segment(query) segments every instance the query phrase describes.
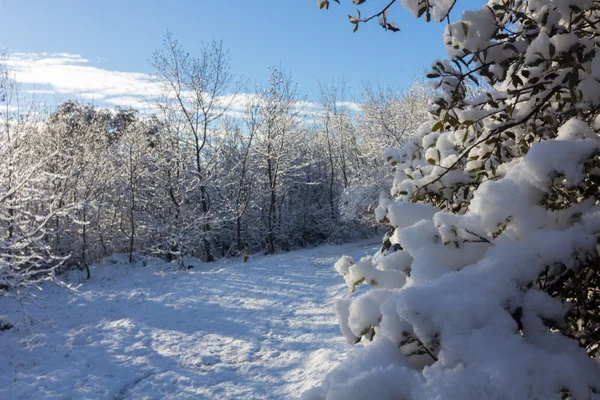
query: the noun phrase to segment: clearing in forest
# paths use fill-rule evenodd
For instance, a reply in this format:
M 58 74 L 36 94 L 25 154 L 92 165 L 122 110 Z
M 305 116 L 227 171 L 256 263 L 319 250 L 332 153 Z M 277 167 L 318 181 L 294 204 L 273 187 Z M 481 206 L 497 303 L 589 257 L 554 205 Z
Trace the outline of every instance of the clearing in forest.
M 348 349 L 337 324 L 332 305 L 333 298 L 347 291 L 347 287 L 333 268 L 334 262 L 343 254 L 359 257 L 375 251 L 377 239 L 341 246 L 327 246 L 275 255 L 254 257 L 246 263 L 229 260 L 208 264 L 190 261 L 194 268 L 184 272 L 176 271 L 176 265 L 156 260 L 141 261 L 130 267 L 125 258 L 113 257 L 92 267 L 92 279 L 80 285 L 79 273 L 71 273 L 66 279 L 76 290 L 46 285 L 37 302 L 43 309 L 29 308 L 31 316 L 36 320 L 32 325 L 24 324 L 0 334 L 0 398 L 200 398 L 294 398 L 322 380 L 327 372 L 340 363 Z M 0 317 L 14 321 L 19 308 L 14 300 L 0 297 Z

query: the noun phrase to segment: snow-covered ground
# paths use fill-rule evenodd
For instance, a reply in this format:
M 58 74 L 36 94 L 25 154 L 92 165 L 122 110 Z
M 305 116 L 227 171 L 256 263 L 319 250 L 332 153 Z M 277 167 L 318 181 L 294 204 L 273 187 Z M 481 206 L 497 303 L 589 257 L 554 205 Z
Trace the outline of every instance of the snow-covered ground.
M 278 255 L 253 257 L 246 264 L 237 259 L 208 264 L 190 262 L 195 268 L 184 272 L 175 271 L 175 265 L 154 260 L 129 266 L 123 258 L 112 258 L 91 267 L 92 279 L 72 290 L 46 285 L 43 292 L 42 309 L 29 309 L 36 321 L 33 325 L 21 324 L 16 329 L 0 332 L 0 399 L 52 398 L 72 399 L 95 398 L 135 399 L 144 398 L 211 398 L 276 399 L 293 398 L 322 381 L 324 375 L 342 360 L 349 347 L 340 333 L 332 307 L 332 299 L 348 290 L 333 268 L 334 262 L 343 254 L 359 257 L 376 249 L 377 239 L 343 246 L 325 246 Z M 16 303 L 0 297 L 0 316 L 13 321 L 18 317 Z M 79 273 L 73 273 L 67 278 L 75 287 L 82 279 Z

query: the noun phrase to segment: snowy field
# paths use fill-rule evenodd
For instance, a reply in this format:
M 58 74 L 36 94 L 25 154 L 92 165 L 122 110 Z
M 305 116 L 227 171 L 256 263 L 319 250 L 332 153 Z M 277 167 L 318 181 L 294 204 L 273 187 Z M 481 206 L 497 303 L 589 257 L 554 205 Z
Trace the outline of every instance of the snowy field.
M 278 255 L 253 257 L 245 265 L 239 259 L 208 264 L 189 262 L 194 268 L 185 272 L 175 271 L 175 265 L 153 260 L 129 266 L 123 258 L 113 257 L 91 268 L 92 280 L 85 282 L 79 273 L 71 273 L 67 280 L 77 288 L 72 291 L 46 284 L 40 303 L 44 310 L 29 309 L 36 321 L 33 325 L 20 324 L 18 328 L 0 333 L 0 399 L 59 399 L 107 398 L 114 399 L 164 398 L 208 398 L 277 399 L 294 398 L 322 380 L 325 374 L 343 359 L 348 347 L 340 332 L 332 307 L 332 299 L 348 290 L 342 279 L 334 270 L 333 263 L 343 254 L 357 257 L 376 251 L 378 239 L 342 246 L 325 246 Z M 16 304 L 3 298 L 0 302 L 0 314 L 12 321 L 18 317 Z

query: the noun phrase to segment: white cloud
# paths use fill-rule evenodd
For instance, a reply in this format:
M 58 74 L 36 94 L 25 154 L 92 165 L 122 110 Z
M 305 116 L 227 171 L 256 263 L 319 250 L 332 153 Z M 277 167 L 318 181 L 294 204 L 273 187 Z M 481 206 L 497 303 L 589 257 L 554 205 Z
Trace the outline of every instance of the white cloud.
M 105 100 L 115 97 L 139 97 L 156 96 L 161 93 L 161 86 L 153 80 L 151 75 L 142 73 L 115 71 L 92 66 L 88 60 L 79 55 L 64 53 L 12 53 L 7 60 L 7 65 L 14 70 L 17 80 L 21 83 L 39 86 L 57 93 L 88 99 Z
M 0 107 L 0 114 L 8 113 L 12 113 L 20 111 L 20 109 L 18 106 L 14 105 L 3 105 L 1 109 Z
M 308 101 L 301 101 L 296 103 L 296 107 L 303 110 L 308 114 L 311 114 L 316 116 L 324 114 L 324 110 L 320 104 L 314 102 Z M 339 108 L 344 108 L 350 111 L 357 112 L 361 110 L 360 103 L 349 101 L 344 101 L 336 103 Z
M 44 95 L 62 95 L 92 101 L 101 106 L 116 105 L 135 108 L 141 111 L 153 111 L 157 108 L 147 99 L 160 96 L 163 92 L 163 86 L 154 80 L 151 74 L 132 72 L 116 71 L 97 67 L 98 62 L 105 60 L 100 57 L 96 57 L 96 66 L 92 65 L 89 60 L 77 54 L 63 53 L 11 53 L 6 61 L 7 65 L 15 72 L 17 81 L 34 87 L 26 92 Z M 222 96 L 217 100 L 218 107 L 229 107 L 227 114 L 233 116 L 242 116 L 247 102 L 257 100 L 258 95 L 251 93 L 238 93 L 234 98 L 233 94 Z M 296 109 L 302 109 L 307 116 L 318 117 L 322 112 L 321 107 L 316 103 L 308 101 L 301 101 L 296 104 Z M 344 102 L 339 105 L 355 111 L 359 109 L 358 104 L 353 102 Z
M 348 110 L 357 112 L 362 110 L 360 103 L 349 101 L 342 101 L 344 102 L 339 102 L 338 104 L 340 107 L 348 109 Z
M 154 103 L 144 100 L 143 98 L 131 96 L 124 96 L 120 97 L 114 97 L 103 100 L 106 103 L 124 108 L 132 107 L 137 110 L 144 112 L 150 112 L 157 111 L 158 107 Z
M 36 95 L 52 95 L 56 94 L 56 92 L 52 90 L 46 89 L 33 89 L 25 91 L 29 94 Z
M 250 93 L 239 93 L 237 94 L 232 94 L 220 96 L 217 103 L 220 107 L 227 107 L 232 110 L 244 111 L 246 106 L 250 102 L 255 102 L 259 100 L 259 98 L 256 94 Z

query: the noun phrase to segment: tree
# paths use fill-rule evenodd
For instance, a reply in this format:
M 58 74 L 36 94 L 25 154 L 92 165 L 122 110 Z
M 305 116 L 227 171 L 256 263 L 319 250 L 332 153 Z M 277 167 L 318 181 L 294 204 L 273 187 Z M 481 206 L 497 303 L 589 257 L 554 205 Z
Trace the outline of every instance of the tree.
M 394 146 L 398 147 L 403 145 L 404 143 L 427 117 L 427 103 L 432 94 L 424 81 L 418 79 L 407 90 L 398 90 L 390 86 L 385 87 L 381 86 L 374 87 L 370 84 L 365 84 L 363 88 L 363 98 L 361 105 L 364 115 L 362 121 L 363 129 L 367 129 L 372 137 L 371 141 L 375 142 L 377 148 Z
M 144 146 L 144 183 L 140 194 L 145 230 L 143 249 L 170 261 L 176 258 L 179 269 L 184 269 L 184 257 L 195 254 L 200 255 L 201 251 L 196 251 L 206 235 L 204 230 L 208 215 L 204 213 L 198 194 L 198 188 L 201 183 L 195 173 L 194 156 L 194 147 L 181 132 L 187 124 L 166 108 L 160 118 L 154 116 L 148 124 L 148 144 Z
M 423 80 L 417 79 L 409 88 L 401 90 L 388 86 L 381 86 L 375 87 L 367 82 L 362 89 L 362 100 L 360 104 L 360 112 L 355 130 L 360 133 L 359 137 L 346 140 L 348 149 L 348 156 L 355 167 L 351 173 L 352 178 L 351 185 L 346 185 L 341 200 L 341 212 L 344 220 L 356 219 L 364 225 L 377 223 L 372 212 L 376 207 L 383 189 L 389 190 L 390 172 L 386 165 L 382 150 L 394 146 L 402 146 L 423 122 L 427 121 L 428 102 L 433 95 Z
M 210 204 L 210 194 L 207 187 L 210 172 L 205 155 L 211 126 L 226 113 L 241 88 L 233 79 L 228 51 L 224 50 L 221 42 L 214 41 L 202 46 L 199 58 L 190 57 L 173 37 L 171 33 L 167 33 L 164 38 L 163 49 L 155 53 L 150 61 L 155 69 L 157 77 L 164 87 L 166 99 L 159 105 L 164 108 L 168 108 L 184 122 L 185 129 L 182 133 L 192 141 L 195 173 L 199 183 L 200 203 L 205 217 L 203 242 L 206 262 L 214 259 L 210 247 L 209 236 L 211 229 L 209 218 Z
M 233 118 L 226 121 L 219 153 L 220 175 L 219 196 L 223 203 L 222 211 L 224 215 L 223 220 L 232 219 L 234 223 L 235 249 L 239 255 L 246 250 L 247 245 L 243 236 L 243 226 L 245 215 L 255 202 L 255 185 L 257 178 L 257 158 L 254 152 L 254 142 L 258 127 L 258 113 L 259 107 L 257 98 L 250 97 L 245 106 L 245 112 L 242 121 Z
M 51 192 L 63 193 L 61 202 L 73 201 L 79 203 L 81 207 L 76 211 L 78 224 L 56 217 L 53 222 L 56 229 L 53 246 L 57 254 L 72 254 L 71 262 L 87 265 L 89 261 L 97 259 L 100 254 L 108 255 L 110 245 L 104 237 L 112 237 L 104 232 L 102 220 L 105 212 L 109 212 L 108 202 L 114 199 L 110 192 L 114 185 L 115 169 L 111 143 L 117 132 L 111 132 L 111 113 L 107 110 L 98 110 L 90 106 L 85 106 L 73 101 L 66 101 L 58 106 L 45 123 L 36 147 L 39 152 L 54 152 L 58 154 L 48 165 L 48 169 L 57 177 L 66 177 L 51 180 Z
M 263 176 L 262 183 L 267 195 L 265 209 L 267 253 L 274 253 L 276 249 L 276 231 L 281 222 L 281 211 L 282 202 L 289 187 L 287 183 L 295 178 L 296 172 L 303 167 L 298 158 L 297 145 L 301 144 L 300 129 L 300 111 L 297 107 L 299 100 L 297 88 L 288 75 L 276 68 L 272 68 L 268 87 L 258 92 L 259 101 L 258 106 L 257 149 L 262 165 Z
M 599 340 L 600 260 L 598 252 L 600 189 L 600 144 L 598 118 L 600 111 L 600 55 L 597 38 L 600 31 L 600 4 L 594 2 L 491 0 L 482 9 L 464 12 L 462 19 L 448 25 L 444 38 L 451 60 L 437 61 L 428 76 L 438 86 L 428 120 L 401 148 L 387 150 L 386 157 L 396 171 L 390 198 L 382 200 L 377 211 L 378 219 L 390 225 L 379 253 L 356 262 L 345 256 L 335 265 L 352 290 L 362 282 L 376 288 L 351 299 L 337 301 L 337 311 L 345 337 L 351 342 L 373 342 L 330 375 L 321 386 L 306 394 L 307 398 L 367 398 L 375 395 L 379 398 L 442 399 L 510 398 L 515 399 L 591 399 L 600 396 Z M 439 21 L 446 19 L 455 2 L 432 2 L 425 1 L 403 2 L 416 15 Z M 388 14 L 393 0 L 381 12 L 365 18 L 350 17 L 356 27 L 378 15 L 384 28 L 389 28 Z M 483 87 L 478 91 L 469 90 L 469 82 Z M 317 3 L 326 8 L 327 0 Z
M 329 198 L 330 217 L 332 223 L 337 223 L 339 195 L 335 190 L 337 177 L 337 170 L 340 170 L 344 188 L 348 186 L 348 170 L 346 153 L 347 139 L 350 123 L 349 111 L 343 105 L 346 96 L 347 86 L 345 81 L 341 81 L 328 85 L 322 82 L 319 83 L 320 93 L 320 105 L 323 111 L 321 118 L 321 128 L 325 138 L 326 158 L 328 162 Z M 339 165 L 339 169 L 335 167 Z
M 18 85 L 4 65 L 0 62 L 0 240 L 0 296 L 9 296 L 19 301 L 22 305 L 35 303 L 32 289 L 37 287 L 40 282 L 54 278 L 57 269 L 68 259 L 69 255 L 58 256 L 48 244 L 57 231 L 51 222 L 57 218 L 72 218 L 78 204 L 64 199 L 64 191 L 51 191 L 48 183 L 54 181 L 69 180 L 67 175 L 58 176 L 52 173 L 49 166 L 61 154 L 55 151 L 43 152 L 36 146 L 40 135 L 39 128 L 40 122 L 31 103 L 23 103 L 20 98 Z
M 139 193 L 142 185 L 143 179 L 148 178 L 147 169 L 144 169 L 143 162 L 148 159 L 143 154 L 145 141 L 141 133 L 133 127 L 126 131 L 120 142 L 124 148 L 124 182 L 119 183 L 126 193 L 127 203 L 127 211 L 129 222 L 129 263 L 133 263 L 133 254 L 135 250 L 136 230 L 137 224 L 136 217 L 139 207 Z

